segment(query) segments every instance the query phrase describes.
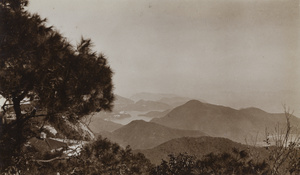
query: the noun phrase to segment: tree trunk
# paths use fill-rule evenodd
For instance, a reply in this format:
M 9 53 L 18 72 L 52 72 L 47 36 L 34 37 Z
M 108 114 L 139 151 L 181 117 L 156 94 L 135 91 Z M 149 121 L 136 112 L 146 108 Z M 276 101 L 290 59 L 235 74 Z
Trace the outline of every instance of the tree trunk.
M 15 112 L 16 118 L 16 126 L 15 133 L 14 133 L 16 141 L 16 145 L 15 145 L 17 150 L 16 150 L 18 155 L 19 154 L 21 153 L 21 149 L 23 140 L 23 123 L 21 119 L 22 119 L 22 117 L 20 101 L 18 98 L 14 98 L 13 101 L 13 107 Z

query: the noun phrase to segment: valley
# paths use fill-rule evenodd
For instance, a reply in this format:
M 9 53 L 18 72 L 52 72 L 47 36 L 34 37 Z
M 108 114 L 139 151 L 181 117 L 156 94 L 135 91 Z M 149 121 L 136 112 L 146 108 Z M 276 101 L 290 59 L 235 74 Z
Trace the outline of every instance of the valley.
M 266 148 L 274 146 L 279 138 L 284 138 L 284 133 L 277 133 L 274 131 L 284 131 L 286 124 L 285 113 L 269 113 L 258 108 L 252 107 L 241 109 L 236 109 L 224 106 L 206 103 L 204 100 L 195 100 L 183 97 L 177 97 L 173 95 L 157 94 L 151 97 L 152 94 L 143 93 L 140 98 L 139 94 L 134 96 L 135 100 L 117 95 L 112 112 L 99 112 L 83 117 L 80 121 L 73 123 L 67 120 L 65 116 L 43 124 L 43 119 L 33 121 L 37 127 L 43 128 L 41 136 L 32 137 L 28 142 L 26 148 L 33 148 L 44 154 L 47 152 L 58 152 L 63 149 L 62 154 L 66 157 L 79 156 L 84 146 L 100 138 L 105 139 L 113 143 L 117 143 L 122 149 L 127 149 L 129 145 L 134 154 L 143 154 L 154 165 L 159 165 L 162 160 L 167 160 L 170 155 L 176 155 L 185 154 L 193 156 L 199 160 L 212 153 L 218 155 L 236 150 L 249 152 L 253 158 L 258 161 L 264 160 L 268 157 L 269 152 Z M 297 128 L 300 124 L 300 119 L 294 116 L 290 116 L 289 120 L 292 128 Z M 299 138 L 295 129 L 290 131 L 290 137 L 288 142 L 298 142 Z
M 268 159 L 270 152 L 281 138 L 284 138 L 284 130 L 286 126 L 286 119 L 284 113 L 269 113 L 258 108 L 252 107 L 237 110 L 229 107 L 207 103 L 203 101 L 189 99 L 182 97 L 166 97 L 163 94 L 162 98 L 156 101 L 150 101 L 149 99 L 158 99 L 158 94 L 151 98 L 148 93 L 147 99 L 138 99 L 136 101 L 117 95 L 113 110 L 110 112 L 99 112 L 83 117 L 80 121 L 74 122 L 67 121 L 65 116 L 51 121 L 43 122 L 44 119 L 35 119 L 35 125 L 39 128 L 43 128 L 41 136 L 31 137 L 24 148 L 28 149 L 33 148 L 43 155 L 49 152 L 56 153 L 61 152 L 64 158 L 69 158 L 80 155 L 86 145 L 93 144 L 95 140 L 103 139 L 112 143 L 115 143 L 125 150 L 130 146 L 130 150 L 135 154 L 143 154 L 152 164 L 157 166 L 161 164 L 163 160 L 168 160 L 171 155 L 188 155 L 200 160 L 212 154 L 219 155 L 226 153 L 234 154 L 234 151 L 245 151 L 251 156 L 250 158 L 256 161 L 262 161 Z M 289 120 L 292 128 L 288 142 L 294 143 L 299 142 L 297 132 L 294 128 L 300 127 L 300 119 L 295 116 L 290 116 Z M 174 104 L 180 104 L 175 107 Z
M 122 96 L 122 102 L 116 100 L 115 109 L 122 109 L 121 113 L 126 113 L 131 117 L 120 118 L 97 115 L 94 116 L 95 120 L 98 118 L 102 118 L 104 122 L 116 123 L 118 127 L 109 127 L 110 129 L 97 130 L 97 125 L 91 124 L 92 131 L 99 135 L 119 144 L 124 148 L 128 145 L 136 152 L 141 152 L 154 163 L 158 164 L 162 159 L 166 159 L 169 154 L 176 154 L 185 152 L 200 157 L 211 152 L 220 153 L 233 148 L 246 149 L 250 149 L 249 147 L 262 155 L 266 154 L 263 147 L 268 145 L 263 141 L 266 139 L 266 130 L 271 133 L 274 133 L 276 125 L 283 129 L 286 124 L 286 119 L 284 113 L 275 114 L 266 112 L 258 108 L 251 107 L 237 110 L 229 107 L 211 104 L 197 100 L 192 100 L 187 98 L 164 95 L 159 99 L 159 93 L 151 97 L 151 94 L 142 93 L 133 97 L 140 103 L 142 100 L 144 105 L 139 110 L 137 105 L 133 109 L 126 106 L 137 104 L 133 101 Z M 300 119 L 294 116 L 289 119 L 293 127 L 300 126 Z M 158 110 L 157 106 L 163 102 L 167 103 L 165 106 L 169 105 L 168 109 L 162 109 Z M 175 107 L 170 104 L 181 104 Z M 158 100 L 149 102 L 145 100 Z M 257 149 L 253 146 L 259 146 Z M 145 108 L 150 109 L 145 111 Z M 114 109 L 112 113 L 116 112 Z M 275 138 L 270 137 L 271 140 Z

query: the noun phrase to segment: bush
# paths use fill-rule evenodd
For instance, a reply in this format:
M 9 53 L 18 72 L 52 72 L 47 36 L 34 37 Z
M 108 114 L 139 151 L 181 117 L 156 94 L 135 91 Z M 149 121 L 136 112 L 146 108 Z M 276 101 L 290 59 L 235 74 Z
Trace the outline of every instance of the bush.
M 150 170 L 151 170 L 152 166 L 149 160 L 145 158 L 144 154 L 133 154 L 129 146 L 124 149 L 121 148 L 118 144 L 110 142 L 109 140 L 99 137 L 96 141 L 84 147 L 80 155 L 69 160 L 68 163 L 69 164 L 75 165 L 72 171 L 76 174 L 124 174 L 128 175 L 133 174 L 149 174 Z M 75 166 L 79 164 L 81 166 Z
M 211 153 L 204 156 L 200 159 L 195 159 L 197 157 L 186 154 L 173 155 L 173 154 L 169 155 L 169 160 L 167 161 L 163 160 L 162 163 L 152 170 L 152 174 L 161 175 L 183 175 L 190 174 L 188 175 L 199 174 L 259 174 L 269 174 L 269 165 L 265 161 L 256 163 L 248 156 L 248 152 L 244 150 L 240 151 L 234 148 L 231 153 L 225 153 L 217 154 Z

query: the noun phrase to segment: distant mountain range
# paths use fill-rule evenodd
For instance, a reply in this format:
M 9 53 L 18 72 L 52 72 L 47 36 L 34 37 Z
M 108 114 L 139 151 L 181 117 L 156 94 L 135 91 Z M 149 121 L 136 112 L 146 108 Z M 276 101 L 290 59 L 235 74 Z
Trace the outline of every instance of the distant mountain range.
M 123 105 L 132 104 L 134 103 L 134 101 L 128 98 L 124 97 L 121 96 L 116 94 L 115 97 L 115 98 L 114 104 L 117 105 L 121 105 L 119 104 Z
M 106 131 L 111 132 L 122 127 L 124 125 L 119 124 L 109 121 L 107 121 L 99 117 L 95 117 L 97 116 L 93 117 L 92 118 L 90 124 L 89 122 L 89 127 L 93 133 L 97 134 L 98 133 L 102 133 L 100 132 Z
M 140 100 L 133 104 L 129 104 L 121 109 L 124 111 L 143 111 L 160 110 L 166 110 L 172 108 L 172 107 L 167 104 L 161 102 L 155 101 L 150 101 Z
M 227 107 L 204 103 L 196 100 L 192 100 L 181 106 L 175 108 L 164 117 L 160 118 L 156 118 L 151 121 L 168 127 L 180 129 L 199 130 L 204 132 L 211 136 L 224 137 L 236 141 L 243 143 L 245 142 L 245 139 L 252 139 L 257 136 L 257 138 L 263 140 L 266 128 L 272 131 L 278 122 L 282 127 L 285 126 L 286 120 L 284 114 L 271 114 L 261 110 L 257 108 L 250 108 L 238 110 Z M 300 126 L 300 119 L 292 116 L 291 121 L 292 124 Z
M 189 98 L 174 96 L 170 94 L 159 94 L 141 93 L 134 97 L 135 100 L 116 95 L 115 106 L 112 112 L 104 112 L 96 113 L 90 121 L 81 121 L 75 124 L 68 122 L 64 125 L 57 121 L 57 126 L 46 123 L 44 132 L 51 137 L 63 138 L 67 135 L 71 135 L 75 138 L 79 138 L 78 135 L 82 135 L 90 140 L 95 138 L 91 131 L 96 135 L 101 135 L 119 144 L 124 147 L 130 145 L 135 151 L 143 153 L 154 163 L 158 164 L 163 159 L 167 159 L 168 154 L 186 153 L 200 157 L 212 152 L 219 153 L 229 151 L 234 147 L 241 150 L 248 149 L 252 149 L 264 156 L 265 152 L 263 148 L 255 148 L 241 144 L 247 139 L 251 145 L 253 141 L 260 142 L 265 139 L 265 130 L 272 132 L 277 124 L 283 128 L 286 124 L 285 114 L 271 114 L 257 108 L 247 108 L 238 110 L 228 107 L 218 105 L 210 104 L 196 100 L 190 100 Z M 146 119 L 153 118 L 150 123 L 142 120 L 135 120 L 126 125 L 119 124 L 109 121 L 111 119 L 118 120 L 118 119 L 139 118 Z M 300 119 L 293 116 L 290 121 L 293 126 L 300 126 Z M 38 141 L 34 140 L 31 142 L 36 145 L 42 145 Z M 89 123 L 88 127 L 82 123 Z M 134 112 L 129 114 L 129 110 Z M 139 116 L 145 116 L 150 118 L 141 117 Z M 138 99 L 142 97 L 146 99 Z
M 200 131 L 185 130 L 175 129 L 160 125 L 155 123 L 147 122 L 140 120 L 136 120 L 112 132 L 111 134 L 105 133 L 103 135 L 111 140 L 116 142 L 120 144 L 120 145 L 124 147 L 130 145 L 134 149 L 146 149 L 151 148 L 163 143 L 172 139 L 177 138 L 188 136 L 193 137 L 205 136 L 206 134 Z
M 185 97 L 173 96 L 175 97 L 166 97 L 162 98 L 159 100 L 157 101 L 160 102 L 165 103 L 173 107 L 176 107 L 182 105 L 191 100 L 193 99 Z M 201 102 L 205 102 L 204 100 L 200 99 Z
M 178 105 L 186 103 L 190 99 L 183 97 L 179 97 L 174 95 L 170 95 L 154 94 L 146 93 L 143 95 L 148 95 L 148 98 L 144 99 L 141 99 L 136 102 L 128 98 L 126 98 L 116 94 L 114 104 L 113 110 L 110 112 L 102 111 L 98 113 L 95 113 L 90 125 L 93 131 L 97 133 L 101 131 L 111 131 L 118 127 L 115 124 L 113 127 L 111 122 L 105 122 L 107 121 L 115 121 L 119 119 L 130 118 L 132 113 L 130 112 L 146 112 L 144 113 L 153 112 L 146 115 L 144 115 L 152 119 L 152 115 L 164 116 L 167 113 L 159 113 L 162 111 L 170 110 L 174 108 L 177 104 Z M 147 99 L 161 99 L 158 101 L 152 101 Z M 98 120 L 98 118 L 102 118 L 102 123 Z M 99 128 L 96 127 L 99 123 Z M 172 96 L 170 98 L 167 96 Z
M 170 141 L 170 140 L 185 137 L 198 137 L 202 136 L 221 137 L 226 141 L 216 141 L 218 145 L 226 144 L 229 139 L 236 142 L 253 144 L 254 143 L 261 143 L 266 137 L 265 133 L 266 129 L 271 133 L 277 124 L 283 129 L 286 124 L 286 119 L 284 114 L 271 114 L 257 108 L 247 108 L 238 110 L 228 107 L 218 105 L 210 104 L 196 100 L 190 100 L 176 107 L 171 104 L 178 104 L 188 100 L 188 98 L 176 97 L 169 95 L 165 97 L 161 98 L 162 95 L 156 95 L 155 98 L 160 98 L 158 101 L 150 101 L 149 98 L 145 100 L 134 101 L 117 95 L 115 104 L 120 111 L 114 111 L 111 113 L 103 113 L 93 120 L 90 125 L 91 130 L 98 135 L 99 134 L 119 144 L 124 147 L 130 145 L 132 149 L 139 149 L 144 153 L 144 149 L 158 149 L 157 146 Z M 121 125 L 103 120 L 112 117 L 120 117 L 128 115 L 128 111 L 146 112 L 138 116 L 146 116 L 153 119 L 149 122 L 138 120 L 125 125 Z M 165 158 L 167 154 L 177 149 L 178 151 L 189 150 L 183 146 L 174 143 L 172 144 L 177 145 L 176 149 L 171 146 L 164 147 L 164 154 L 157 152 Z M 300 119 L 293 116 L 290 120 L 292 125 L 296 126 L 300 126 Z M 199 148 L 203 148 L 199 141 L 191 141 L 191 145 L 200 143 Z M 156 153 L 148 153 L 146 150 L 145 154 L 150 155 L 155 155 Z M 151 94 L 139 94 L 142 96 L 153 95 Z M 194 139 L 188 138 L 187 142 Z M 209 144 L 208 138 L 206 140 Z M 213 146 L 209 151 L 213 149 Z
M 145 93 L 138 93 L 129 98 L 123 97 L 119 95 L 115 95 L 115 98 L 113 112 L 126 111 L 151 111 L 164 110 L 171 109 L 175 107 L 179 106 L 191 100 L 190 98 L 177 96 L 178 95 L 169 94 L 165 94 Z
M 231 152 L 233 148 L 237 148 L 239 150 L 249 150 L 258 155 L 262 158 L 267 155 L 266 149 L 261 147 L 259 148 L 241 144 L 230 140 L 225 138 L 204 136 L 199 138 L 191 137 L 186 137 L 173 139 L 151 149 L 141 150 L 135 150 L 135 152 L 140 152 L 144 154 L 152 163 L 156 164 L 160 164 L 162 159 L 168 160 L 168 155 L 172 154 L 187 153 L 190 155 L 193 155 L 199 158 L 212 152 L 216 154 L 226 152 Z
M 167 110 L 160 112 L 162 111 L 151 111 L 144 114 L 140 114 L 140 116 L 145 116 L 151 118 L 159 118 L 163 117 L 168 114 L 171 110 L 169 109 Z
M 152 101 L 158 101 L 164 98 L 170 98 L 177 97 L 177 95 L 172 94 L 156 93 L 140 92 L 142 93 L 137 93 L 131 96 L 130 99 L 134 100 L 135 101 L 143 100 Z
M 176 107 L 181 105 L 189 101 L 189 100 L 193 100 L 191 98 L 179 96 L 174 94 L 153 93 L 152 93 L 142 92 L 143 93 L 138 93 L 131 96 L 130 99 L 134 100 L 135 101 L 145 100 L 146 101 L 154 101 L 166 104 L 172 107 Z M 203 102 L 205 101 L 201 99 L 200 99 L 199 100 Z

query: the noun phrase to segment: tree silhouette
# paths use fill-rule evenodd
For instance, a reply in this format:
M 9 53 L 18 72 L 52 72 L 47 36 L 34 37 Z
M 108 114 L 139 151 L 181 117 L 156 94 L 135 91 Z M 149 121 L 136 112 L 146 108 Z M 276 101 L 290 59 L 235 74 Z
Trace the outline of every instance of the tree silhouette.
M 1 159 L 9 153 L 15 152 L 15 156 L 20 155 L 22 145 L 27 139 L 24 130 L 28 121 L 32 118 L 43 116 L 47 119 L 62 116 L 58 114 L 66 113 L 68 118 L 78 120 L 83 116 L 90 113 L 103 110 L 111 110 L 113 99 L 112 71 L 108 64 L 106 59 L 102 54 L 98 54 L 91 49 L 92 45 L 90 39 L 82 39 L 80 43 L 75 47 L 70 44 L 61 34 L 50 27 L 46 26 L 46 19 L 42 19 L 38 14 L 31 14 L 23 9 L 29 2 L 26 0 L 0 0 L 0 95 L 6 100 L 2 107 L 3 110 L 2 117 L 5 122 L 5 116 L 13 112 L 17 119 L 9 123 L 3 123 L 1 137 Z M 32 108 L 26 111 L 22 110 L 23 103 L 29 104 Z

